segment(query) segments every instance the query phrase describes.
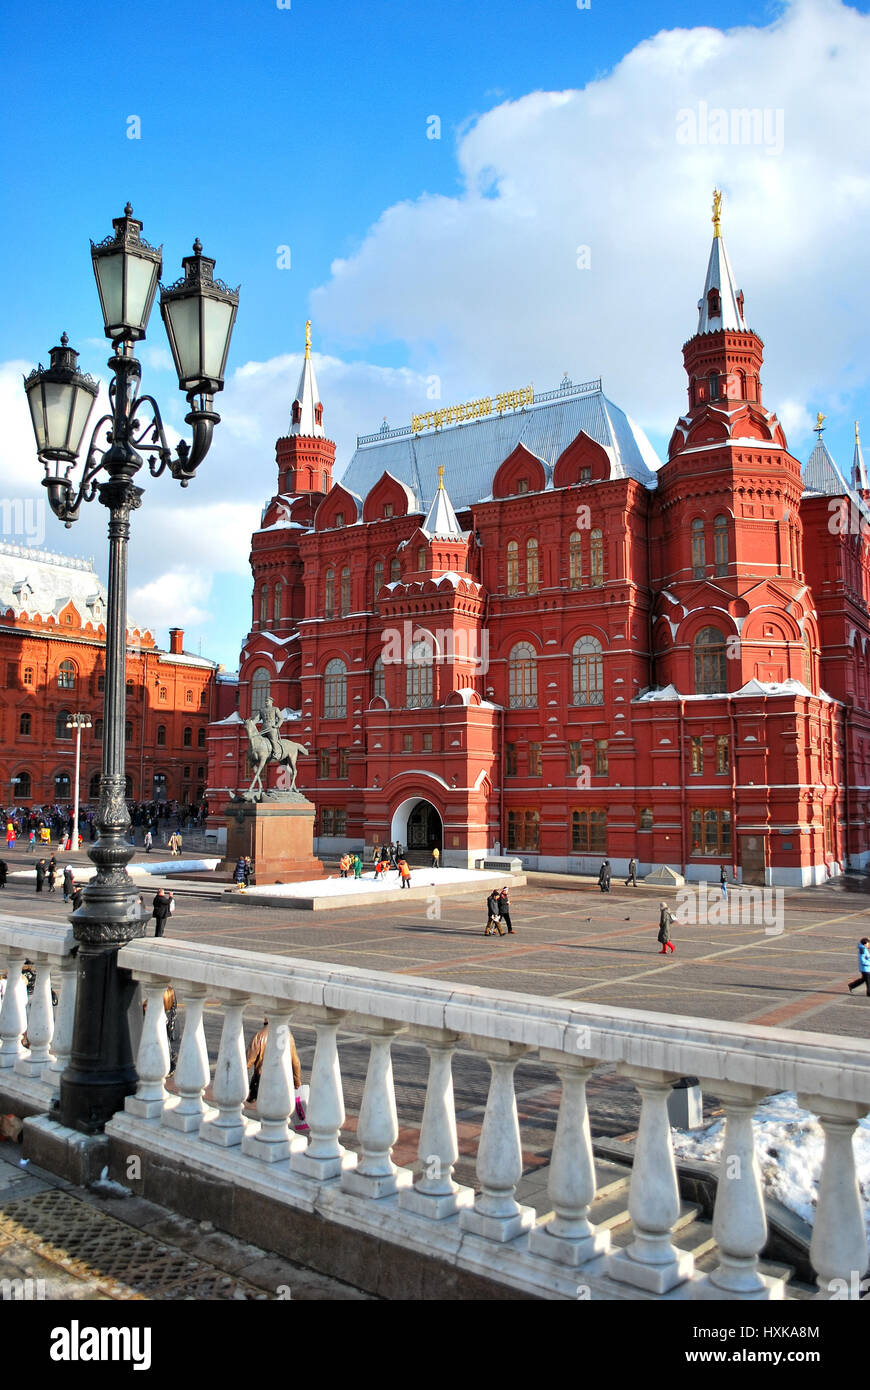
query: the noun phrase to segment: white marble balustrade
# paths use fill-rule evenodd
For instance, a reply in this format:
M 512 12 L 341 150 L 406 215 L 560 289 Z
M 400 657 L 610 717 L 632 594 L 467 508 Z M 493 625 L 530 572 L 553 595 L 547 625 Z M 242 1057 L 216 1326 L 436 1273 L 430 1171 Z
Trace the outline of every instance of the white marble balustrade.
M 72 925 L 46 920 L 0 915 L 0 970 L 8 974 L 0 1016 L 0 1087 L 12 1100 L 19 1099 L 28 1110 L 35 1106 L 47 1110 L 58 1093 L 60 1075 L 68 1061 L 71 1049 L 76 990 L 75 940 Z M 36 977 L 29 1001 L 22 967 L 27 959 L 31 962 Z M 52 990 L 59 997 L 56 1009 L 52 1003 Z
M 812 1252 L 821 1297 L 857 1297 L 868 1262 L 851 1142 L 859 1118 L 870 1109 L 870 1043 L 446 985 L 439 982 L 158 938 L 131 942 L 120 955 L 155 1006 L 139 1047 L 140 1088 L 108 1125 L 106 1133 L 200 1172 L 308 1211 L 545 1297 L 576 1298 L 579 1278 L 595 1297 L 761 1299 L 788 1297 L 780 1280 L 764 1279 L 757 1266 L 767 1236 L 764 1206 L 751 1132 L 752 1113 L 763 1096 L 790 1089 L 819 1117 L 827 1140 Z M 671 1083 L 692 1074 L 724 1102 L 726 1127 L 714 1223 L 719 1266 L 703 1277 L 673 1239 L 680 1206 L 666 1105 Z M 598 1063 L 627 1074 L 639 1090 L 641 1113 L 628 1205 L 634 1229 L 627 1248 L 616 1251 L 589 1219 L 596 1184 L 586 1100 L 587 1078 Z M 523 1164 L 514 1070 L 527 1057 L 552 1066 L 562 1090 L 548 1179 L 552 1211 L 540 1218 L 516 1199 Z M 455 1050 L 475 1051 L 490 1067 L 476 1152 L 477 1193 L 453 1181 L 458 1148 L 451 1060 Z M 391 1051 L 395 1042 L 426 1049 L 429 1074 L 415 1166 L 403 1168 L 392 1155 L 403 1123 L 396 1106 Z M 368 1044 L 369 1060 L 357 1127 L 358 1156 L 341 1144 L 345 1115 L 339 1051 L 342 1033 Z M 288 1033 L 295 1023 L 316 1029 L 307 1137 L 294 1133 Z M 247 1092 L 243 1016 L 249 1007 L 270 1018 L 270 1032 L 255 1115 L 243 1107 Z M 164 1089 L 169 1061 L 161 994 L 170 982 L 186 1014 L 172 1096 Z M 221 1039 L 213 1077 L 209 1071 L 203 1028 L 204 1008 L 221 1010 Z

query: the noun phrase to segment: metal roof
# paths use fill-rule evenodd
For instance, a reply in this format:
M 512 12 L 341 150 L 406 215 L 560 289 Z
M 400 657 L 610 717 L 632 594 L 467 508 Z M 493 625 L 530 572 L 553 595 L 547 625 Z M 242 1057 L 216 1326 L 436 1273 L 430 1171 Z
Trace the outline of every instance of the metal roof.
M 428 510 L 438 490 L 438 468 L 443 464 L 452 502 L 458 510 L 489 497 L 497 469 L 519 443 L 542 460 L 549 475 L 562 452 L 583 431 L 605 448 L 611 459 L 611 478 L 630 477 L 650 488 L 655 486 L 655 471 L 661 464 L 643 431 L 623 411 L 604 396 L 599 382 L 579 389 L 567 380 L 559 389 L 536 396 L 533 405 L 414 434 L 409 427 L 362 438 L 341 477 L 341 484 L 364 498 L 385 471 L 408 484 L 420 500 L 421 509 Z
M 820 437 L 802 470 L 802 479 L 805 491 L 810 491 L 819 494 L 833 496 L 845 496 L 849 490 L 845 481 L 839 471 L 823 441 Z
M 698 302 L 699 318 L 697 333 L 703 334 L 724 329 L 742 331 L 749 331 L 741 311 L 739 295 L 723 239 L 718 233 L 713 240 L 703 295 Z M 720 313 L 710 315 L 708 295 L 712 288 L 718 291 Z

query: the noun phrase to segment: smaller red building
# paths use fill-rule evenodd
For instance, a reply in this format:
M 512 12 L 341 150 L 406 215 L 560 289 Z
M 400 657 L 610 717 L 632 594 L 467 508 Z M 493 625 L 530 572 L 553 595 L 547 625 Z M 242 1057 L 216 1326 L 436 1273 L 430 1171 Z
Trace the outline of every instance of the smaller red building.
M 81 802 L 96 802 L 100 772 L 105 655 L 106 591 L 90 562 L 23 546 L 0 544 L 0 669 L 4 677 L 0 705 L 0 803 L 27 806 L 70 803 L 74 792 L 75 732 L 65 728 L 69 714 L 88 713 L 93 725 L 81 735 Z M 169 652 L 158 648 L 149 629 L 129 626 L 127 633 L 126 769 L 128 797 L 140 801 L 175 799 L 193 804 L 204 795 L 207 769 L 207 725 L 215 713 L 216 663 L 183 650 L 183 630 L 171 629 Z

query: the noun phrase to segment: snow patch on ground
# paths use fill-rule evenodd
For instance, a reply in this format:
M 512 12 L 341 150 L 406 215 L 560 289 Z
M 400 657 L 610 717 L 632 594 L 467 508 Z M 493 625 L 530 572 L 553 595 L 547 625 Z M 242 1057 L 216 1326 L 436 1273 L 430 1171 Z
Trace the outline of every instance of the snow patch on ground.
M 247 891 L 248 895 L 287 896 L 297 897 L 352 896 L 363 887 L 368 891 L 401 890 L 401 879 L 395 870 L 390 870 L 376 879 L 373 872 L 364 872 L 360 879 L 333 877 L 289 884 L 271 884 L 251 887 Z M 426 869 L 412 868 L 411 887 L 437 886 L 449 883 L 468 883 L 472 888 L 479 882 L 490 888 L 498 876 L 491 871 L 448 869 Z M 510 888 L 512 877 L 508 873 L 501 881 Z
M 758 1107 L 753 1122 L 756 1151 L 761 1169 L 764 1190 L 809 1224 L 813 1225 L 824 1146 L 824 1133 L 821 1125 L 812 1113 L 800 1108 L 795 1093 L 785 1092 L 766 1098 Z M 679 1158 L 719 1161 L 726 1122 L 720 1118 L 702 1132 L 672 1130 L 675 1155 Z M 860 1121 L 852 1143 L 868 1235 L 870 1239 L 870 1115 Z

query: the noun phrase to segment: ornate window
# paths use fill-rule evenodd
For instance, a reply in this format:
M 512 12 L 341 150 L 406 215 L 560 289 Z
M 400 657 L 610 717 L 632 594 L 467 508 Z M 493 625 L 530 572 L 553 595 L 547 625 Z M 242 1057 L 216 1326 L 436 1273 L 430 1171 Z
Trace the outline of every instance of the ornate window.
M 167 688 L 164 686 L 159 686 L 159 702 L 167 702 Z
M 324 597 L 324 618 L 332 618 L 335 614 L 335 578 L 333 568 L 328 568 L 325 576 Z
M 717 736 L 716 743 L 716 770 L 717 774 L 727 774 L 730 770 L 730 739 L 728 735 Z
M 260 590 L 260 597 L 259 620 L 261 625 L 267 624 L 268 618 L 268 585 L 263 585 Z
M 536 654 L 531 644 L 523 641 L 511 649 L 508 662 L 509 676 L 509 708 L 536 708 L 538 703 L 537 694 L 537 679 Z
M 57 682 L 58 688 L 63 689 L 74 689 L 76 681 L 76 667 L 72 661 L 66 660 L 60 664 L 58 669 Z
M 519 591 L 519 573 L 518 542 L 510 541 L 507 546 L 506 586 L 508 595 L 516 595 Z
M 342 568 L 340 580 L 340 615 L 345 616 L 350 612 L 351 604 L 351 577 L 350 568 L 346 566 Z
M 197 737 L 197 747 L 203 749 L 206 745 L 206 731 L 204 727 L 198 728 Z
M 571 847 L 573 853 L 589 853 L 602 854 L 606 852 L 606 812 L 588 809 L 574 809 L 571 818 Z
M 384 564 L 383 560 L 377 560 L 374 566 L 373 575 L 373 592 L 372 597 L 375 604 L 379 593 L 384 584 Z
M 265 707 L 266 701 L 270 693 L 270 675 L 267 668 L 260 667 L 253 672 L 251 680 L 251 717 L 256 718 L 258 711 Z
M 704 770 L 704 762 L 703 741 L 702 737 L 694 736 L 691 739 L 691 773 L 695 775 L 702 775 Z
M 694 642 L 695 694 L 711 694 L 725 692 L 727 688 L 726 675 L 726 651 L 725 640 L 721 632 L 715 627 L 706 627 L 699 632 Z
M 166 745 L 166 726 L 162 724 L 157 726 L 156 735 L 156 745 L 162 747 Z M 102 738 L 102 726 L 100 722 L 100 738 Z
M 582 538 L 580 532 L 576 530 L 572 530 L 569 540 L 569 588 L 574 589 L 580 589 L 582 585 Z
M 539 848 L 540 828 L 540 812 L 535 809 L 517 809 L 508 811 L 508 849 L 513 851 L 520 850 L 531 852 L 537 852 Z
M 380 697 L 385 698 L 385 669 L 383 659 L 380 655 L 374 660 L 372 671 L 373 697 Z
M 804 634 L 803 647 L 803 661 L 804 683 L 809 690 L 813 691 L 813 662 L 812 649 L 809 634 Z
M 194 702 L 194 698 L 192 690 L 188 689 L 185 693 L 185 702 L 191 706 Z
M 26 687 L 32 687 L 34 683 L 34 668 L 25 666 L 23 674 L 23 685 Z
M 691 543 L 692 573 L 694 579 L 705 579 L 706 571 L 704 523 L 702 519 L 697 518 L 692 521 L 691 532 Z
M 399 582 L 401 579 L 401 562 L 398 556 L 396 556 L 391 560 L 390 573 L 390 582 Z
M 526 584 L 527 592 L 531 594 L 537 593 L 539 588 L 539 573 L 538 542 L 536 538 L 531 538 L 527 541 L 526 550 Z
M 68 741 L 72 739 L 72 731 L 66 727 L 70 717 L 69 712 L 65 710 L 60 710 L 57 715 L 55 722 L 55 736 L 57 740 L 61 740 Z
M 346 718 L 346 666 L 342 660 L 335 658 L 327 663 L 324 676 L 324 718 L 333 719 Z
M 730 855 L 732 846 L 731 827 L 731 814 L 729 810 L 693 808 L 690 815 L 691 831 L 691 856 L 726 857 Z
M 606 776 L 609 770 L 608 755 L 608 740 L 595 740 L 595 776 Z
M 433 665 L 431 645 L 424 640 L 411 644 L 408 653 L 406 668 L 406 708 L 431 708 L 433 703 Z
M 593 587 L 602 587 L 604 582 L 604 553 L 603 534 L 601 530 L 597 528 L 590 533 L 590 581 Z
M 542 746 L 540 742 L 530 742 L 528 749 L 528 776 L 542 776 Z
M 602 646 L 599 641 L 591 636 L 583 636 L 575 643 L 572 653 L 572 704 L 577 705 L 599 705 L 604 703 Z
M 19 720 L 19 735 L 30 736 L 32 729 L 32 716 L 28 713 L 21 713 Z
M 273 620 L 276 624 L 282 619 L 282 603 L 283 587 L 280 581 L 275 584 L 273 599 Z
M 15 779 L 14 794 L 16 798 L 26 800 L 31 798 L 32 792 L 31 776 L 27 770 L 19 773 Z
M 724 515 L 718 515 L 714 521 L 714 554 L 715 576 L 720 577 L 727 576 L 729 560 L 728 547 L 728 518 Z
M 186 726 L 183 731 L 183 747 L 192 747 L 192 729 L 190 726 Z

